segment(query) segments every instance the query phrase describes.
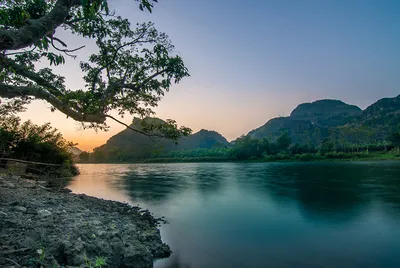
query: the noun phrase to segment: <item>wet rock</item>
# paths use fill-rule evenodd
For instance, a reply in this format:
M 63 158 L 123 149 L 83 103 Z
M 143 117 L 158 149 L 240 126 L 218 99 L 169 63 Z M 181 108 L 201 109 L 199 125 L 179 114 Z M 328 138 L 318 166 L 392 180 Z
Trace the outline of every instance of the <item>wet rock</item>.
M 36 184 L 40 186 L 45 187 L 48 185 L 48 182 L 43 180 L 39 180 L 41 181 L 37 181 Z
M 94 220 L 90 222 L 94 225 L 102 225 L 102 222 L 98 220 Z
M 16 188 L 15 184 L 10 182 L 5 182 L 4 185 L 6 188 Z
M 36 187 L 35 183 L 34 181 L 24 180 L 22 184 L 21 182 L 21 186 L 25 188 L 32 188 Z
M 15 206 L 14 208 L 16 211 L 25 212 L 27 211 L 27 208 L 22 206 Z
M 60 189 L 59 192 L 64 193 L 70 193 L 73 191 L 67 188 L 62 188 L 64 189 Z
M 41 209 L 37 211 L 37 214 L 41 217 L 47 217 L 52 215 L 53 214 L 49 211 L 45 209 Z
M 169 247 L 162 243 L 160 233 L 155 224 L 156 221 L 149 211 L 145 210 L 139 212 L 140 208 L 117 202 L 104 200 L 83 195 L 61 193 L 54 190 L 46 190 L 40 187 L 30 188 L 20 187 L 24 180 L 11 182 L 17 187 L 11 188 L 6 187 L 4 183 L 0 185 L 0 251 L 6 247 L 15 250 L 15 254 L 8 255 L 9 258 L 18 259 L 21 266 L 28 265 L 28 259 L 38 259 L 38 245 L 42 245 L 46 256 L 42 267 L 83 267 L 88 260 L 93 263 L 98 255 L 107 258 L 109 268 L 125 267 L 144 268 L 153 267 L 153 261 L 160 258 L 167 257 L 171 254 Z M 6 262 L 0 258 L 0 267 L 8 267 Z M 8 176 L 2 182 L 10 182 Z

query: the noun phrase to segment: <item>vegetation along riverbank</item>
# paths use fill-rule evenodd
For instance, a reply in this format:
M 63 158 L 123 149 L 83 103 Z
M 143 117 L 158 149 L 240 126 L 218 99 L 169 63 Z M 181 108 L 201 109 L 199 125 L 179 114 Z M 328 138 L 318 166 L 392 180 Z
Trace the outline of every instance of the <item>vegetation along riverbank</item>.
M 113 136 L 104 144 L 94 149 L 93 153 L 85 152 L 78 157 L 81 162 L 101 163 L 158 162 L 237 161 L 289 161 L 333 160 L 344 159 L 349 160 L 398 159 L 400 154 L 400 96 L 380 99 L 363 110 L 354 105 L 347 104 L 338 100 L 320 100 L 310 103 L 299 104 L 288 117 L 279 117 L 269 120 L 265 124 L 230 142 L 218 132 L 203 129 L 180 139 L 178 145 L 167 139 L 160 138 L 154 140 L 127 129 Z M 141 131 L 143 122 L 152 121 L 156 119 L 146 119 L 142 120 L 137 118 L 133 122 L 130 127 Z

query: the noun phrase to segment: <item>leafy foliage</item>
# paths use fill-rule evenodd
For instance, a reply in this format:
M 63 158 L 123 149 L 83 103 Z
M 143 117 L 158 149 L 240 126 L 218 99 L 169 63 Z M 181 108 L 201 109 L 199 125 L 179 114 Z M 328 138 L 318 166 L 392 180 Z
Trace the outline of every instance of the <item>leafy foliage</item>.
M 398 131 L 397 133 L 393 133 L 390 137 L 389 139 L 393 146 L 396 147 L 400 147 L 400 134 Z
M 19 118 L 14 116 L 9 117 L 0 117 L 0 156 L 4 158 L 11 158 L 36 162 L 41 162 L 60 165 L 60 166 L 56 172 L 64 172 L 64 175 L 75 175 L 78 173 L 77 169 L 73 164 L 72 157 L 67 150 L 74 144 L 66 141 L 58 131 L 50 126 L 48 123 L 41 126 L 36 125 L 29 121 L 21 122 Z
M 76 1 L 54 0 L 2 0 L 0 4 L 0 97 L 11 99 L 6 106 L 0 104 L 0 112 L 7 113 L 18 112 L 33 99 L 43 99 L 52 105 L 51 111 L 58 110 L 87 127 L 107 130 L 106 119 L 119 120 L 110 115 L 110 111 L 117 111 L 119 115 L 133 114 L 145 117 L 154 114 L 153 109 L 174 83 L 178 83 L 189 74 L 180 56 L 174 54 L 174 47 L 167 35 L 156 30 L 153 23 L 138 23 L 133 28 L 128 19 L 117 16 L 114 12 L 110 12 L 107 0 Z M 61 28 L 74 35 L 95 40 L 98 50 L 80 63 L 80 67 L 84 75 L 85 88 L 70 89 L 66 87 L 65 77 L 55 74 L 50 67 L 64 64 L 67 58 L 75 58 L 74 52 L 84 48 L 84 46 L 70 49 L 64 41 L 56 37 L 56 30 Z M 178 128 L 175 121 L 168 119 L 164 125 L 147 126 L 142 134 L 156 130 L 159 135 L 175 140 L 190 133 L 189 128 Z M 152 11 L 154 0 L 136 0 L 141 10 Z M 35 64 L 48 62 L 48 67 L 38 69 Z

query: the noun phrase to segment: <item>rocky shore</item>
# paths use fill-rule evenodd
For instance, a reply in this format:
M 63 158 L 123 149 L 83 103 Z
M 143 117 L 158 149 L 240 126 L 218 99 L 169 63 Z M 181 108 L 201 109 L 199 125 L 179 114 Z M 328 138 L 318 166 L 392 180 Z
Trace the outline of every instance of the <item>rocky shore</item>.
M 25 180 L 19 177 L 0 175 L 0 267 L 123 267 L 148 268 L 153 267 L 153 260 L 168 257 L 171 253 L 169 247 L 161 241 L 160 233 L 157 227 L 159 220 L 154 218 L 148 211 L 123 203 L 104 200 L 83 195 L 73 194 L 66 190 L 58 191 L 48 189 L 33 181 Z

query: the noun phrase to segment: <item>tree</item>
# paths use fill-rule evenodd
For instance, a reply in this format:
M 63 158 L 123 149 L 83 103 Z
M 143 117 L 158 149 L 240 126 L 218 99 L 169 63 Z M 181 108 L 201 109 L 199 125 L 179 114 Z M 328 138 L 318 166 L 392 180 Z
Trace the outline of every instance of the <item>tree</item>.
M 174 48 L 167 34 L 158 32 L 152 23 L 137 24 L 136 29 L 132 28 L 129 21 L 110 12 L 107 0 L 0 0 L 0 97 L 9 99 L 6 108 L 0 106 L 0 113 L 8 113 L 22 110 L 32 99 L 41 99 L 51 104 L 51 111 L 58 110 L 86 127 L 107 130 L 106 119 L 110 118 L 124 124 L 109 113 L 116 110 L 121 117 L 127 113 L 146 117 L 154 114 L 152 108 L 156 106 L 164 94 L 173 84 L 190 75 L 180 56 L 172 54 Z M 76 59 L 75 51 L 84 49 L 85 45 L 70 49 L 69 44 L 57 38 L 57 32 L 60 28 L 74 35 L 95 40 L 98 50 L 85 61 L 81 61 L 80 65 L 85 83 L 85 88 L 70 89 L 65 86 L 65 77 L 55 74 L 50 67 L 64 64 L 66 59 Z M 182 135 L 190 134 L 191 130 L 185 127 L 178 128 L 175 121 L 169 120 L 161 126 L 155 125 L 143 127 L 143 133 L 177 139 Z M 151 11 L 153 7 L 151 0 L 136 0 L 141 10 Z M 39 69 L 36 65 L 39 61 L 48 63 L 48 67 Z
M 79 156 L 79 160 L 83 162 L 88 162 L 90 157 L 90 153 L 85 151 L 84 151 L 80 153 Z
M 287 132 L 285 132 L 281 134 L 281 135 L 277 140 L 277 145 L 279 150 L 283 150 L 284 151 L 288 149 L 291 143 L 291 138 Z
M 396 132 L 398 133 L 392 133 L 389 138 L 390 142 L 391 142 L 392 146 L 396 147 L 400 147 L 400 132 Z
M 233 156 L 238 159 L 242 160 L 246 160 L 250 158 L 250 157 L 254 157 L 256 158 L 261 157 L 262 152 L 260 151 L 259 140 L 250 136 L 251 135 L 245 135 L 247 136 L 242 136 L 236 140 L 234 145 L 232 149 L 232 156 Z
M 63 165 L 52 171 L 62 172 L 63 168 L 71 175 L 77 175 L 77 168 L 73 165 L 72 156 L 68 151 L 74 144 L 67 141 L 63 138 L 62 134 L 52 127 L 48 123 L 40 126 L 34 124 L 30 121 L 22 122 L 18 117 L 12 116 L 7 117 L 0 117 L 0 155 L 1 157 L 18 159 L 36 162 L 43 162 L 52 164 Z M 38 172 L 38 169 L 33 170 Z

